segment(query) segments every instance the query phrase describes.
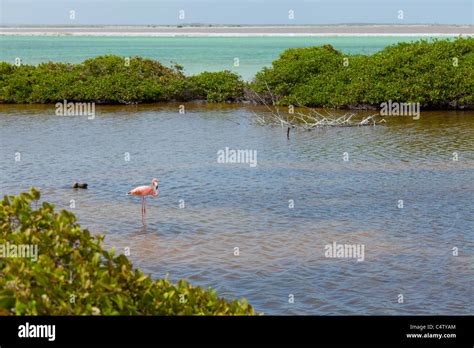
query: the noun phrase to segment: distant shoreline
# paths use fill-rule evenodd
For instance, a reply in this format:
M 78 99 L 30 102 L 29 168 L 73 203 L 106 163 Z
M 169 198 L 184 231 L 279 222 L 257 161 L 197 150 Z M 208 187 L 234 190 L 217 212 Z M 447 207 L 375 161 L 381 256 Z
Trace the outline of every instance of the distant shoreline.
M 474 25 L 344 25 L 294 26 L 199 26 L 182 26 L 55 26 L 22 26 L 0 27 L 0 35 L 35 36 L 137 36 L 160 37 L 230 37 L 299 36 L 460 36 L 474 36 Z

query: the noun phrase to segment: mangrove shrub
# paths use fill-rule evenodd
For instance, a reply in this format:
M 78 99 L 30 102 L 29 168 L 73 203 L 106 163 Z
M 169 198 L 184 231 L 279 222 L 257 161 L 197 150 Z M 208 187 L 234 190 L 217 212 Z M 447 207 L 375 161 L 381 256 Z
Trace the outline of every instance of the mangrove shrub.
M 274 93 L 280 104 L 287 105 L 300 105 L 320 107 L 338 107 L 377 106 L 390 100 L 394 102 L 418 103 L 425 108 L 474 108 L 474 38 L 458 38 L 454 40 L 423 40 L 411 43 L 401 43 L 388 47 L 372 55 L 346 55 L 329 45 L 319 47 L 295 48 L 284 51 L 278 60 L 274 61 L 272 66 L 259 72 L 250 87 L 264 98 L 270 100 L 270 92 Z
M 39 64 L 38 66 L 24 65 L 17 66 L 4 62 L 0 63 L 0 102 L 7 103 L 53 103 L 66 101 L 71 102 L 91 102 L 111 104 L 121 104 L 195 100 L 202 99 L 212 102 L 220 102 L 235 100 L 243 95 L 244 84 L 238 75 L 228 71 L 220 72 L 207 72 L 194 76 L 188 77 L 183 74 L 181 66 L 167 67 L 155 60 L 136 57 L 127 59 L 117 56 L 109 55 L 89 59 L 80 64 L 58 63 L 51 62 Z

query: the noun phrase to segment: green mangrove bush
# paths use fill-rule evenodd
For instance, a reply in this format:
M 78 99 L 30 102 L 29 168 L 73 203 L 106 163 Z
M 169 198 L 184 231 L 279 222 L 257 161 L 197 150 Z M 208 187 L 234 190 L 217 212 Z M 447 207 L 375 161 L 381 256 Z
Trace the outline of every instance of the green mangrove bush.
M 420 107 L 441 109 L 454 108 L 474 108 L 474 38 L 458 38 L 454 40 L 422 40 L 410 43 L 401 43 L 388 47 L 372 55 L 347 55 L 329 46 L 286 49 L 272 65 L 261 70 L 250 84 L 244 83 L 239 75 L 229 71 L 215 72 L 206 72 L 193 76 L 184 76 L 181 66 L 167 67 L 157 61 L 136 57 L 129 60 L 116 56 L 102 56 L 87 60 L 79 64 L 55 63 L 44 63 L 37 66 L 24 65 L 18 66 L 2 62 L 0 66 L 0 103 L 53 103 L 66 101 L 118 104 L 203 100 L 210 102 L 239 101 L 249 99 L 259 103 L 277 98 L 279 104 L 345 108 L 360 107 L 379 107 L 383 102 L 420 103 Z
M 57 63 L 50 62 L 41 64 L 37 66 L 25 65 L 16 66 L 4 62 L 0 63 L 0 102 L 7 103 L 54 103 L 66 100 L 70 102 L 91 102 L 113 104 L 121 104 L 205 99 L 210 102 L 234 100 L 243 94 L 244 85 L 239 76 L 228 71 L 220 72 L 206 72 L 195 76 L 187 77 L 182 73 L 182 67 L 176 65 L 171 68 L 164 66 L 158 61 L 136 57 L 126 60 L 121 57 L 110 55 L 89 59 L 79 64 Z
M 346 55 L 329 45 L 319 47 L 295 48 L 284 51 L 278 60 L 274 61 L 271 67 L 265 68 L 259 72 L 250 87 L 263 98 L 270 100 L 272 93 L 282 105 L 297 105 L 329 107 L 342 107 L 377 106 L 390 100 L 394 102 L 418 103 L 425 108 L 474 108 L 474 38 L 458 38 L 454 40 L 423 40 L 411 43 L 401 43 L 387 47 L 383 50 L 370 56 L 360 55 Z
M 216 102 L 235 101 L 243 99 L 245 84 L 238 75 L 227 70 L 220 72 L 204 72 L 198 75 L 189 77 L 188 80 L 192 88 L 194 89 L 192 94 L 195 99 L 204 99 L 210 102 Z
M 254 309 L 245 301 L 229 301 L 218 297 L 214 291 L 191 286 L 185 280 L 172 285 L 167 279 L 153 280 L 134 267 L 125 255 L 115 255 L 114 250 L 106 251 L 102 245 L 103 237 L 95 237 L 86 229 L 82 229 L 71 212 L 64 210 L 57 212 L 52 204 L 45 202 L 39 204 L 40 192 L 33 188 L 28 192 L 22 193 L 18 196 L 5 196 L 0 203 L 0 315 L 255 315 Z M 151 66 L 149 71 L 143 73 L 151 73 L 155 69 Z

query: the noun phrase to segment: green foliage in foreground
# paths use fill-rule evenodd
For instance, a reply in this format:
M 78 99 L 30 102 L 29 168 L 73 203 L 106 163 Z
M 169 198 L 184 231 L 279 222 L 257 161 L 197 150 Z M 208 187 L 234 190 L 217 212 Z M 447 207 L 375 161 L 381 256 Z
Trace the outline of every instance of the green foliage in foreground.
M 29 258 L 9 257 L 0 257 L 0 315 L 89 315 L 93 314 L 114 315 L 255 315 L 253 308 L 244 300 L 230 302 L 216 296 L 214 291 L 193 287 L 183 280 L 175 285 L 165 280 L 154 281 L 132 266 L 129 260 L 123 255 L 116 256 L 113 251 L 105 251 L 101 244 L 104 237 L 95 237 L 78 225 L 75 216 L 67 211 L 55 212 L 53 205 L 45 202 L 39 205 L 40 192 L 32 188 L 29 193 L 21 193 L 18 197 L 6 195 L 0 203 L 0 245 L 38 245 L 38 257 L 36 261 Z
M 71 102 L 90 102 L 114 104 L 123 104 L 168 101 L 182 101 L 204 99 L 210 102 L 223 102 L 236 99 L 243 95 L 244 84 L 238 75 L 228 71 L 215 73 L 207 72 L 195 76 L 187 77 L 181 72 L 181 67 L 168 68 L 157 61 L 136 57 L 127 62 L 124 58 L 116 56 L 100 56 L 78 64 L 56 63 L 50 62 L 40 64 L 36 66 L 25 65 L 17 66 L 3 62 L 0 63 L 0 102 L 7 103 L 53 103 L 66 101 Z
M 361 105 L 377 106 L 386 101 L 413 103 L 419 102 L 421 106 L 427 108 L 474 107 L 474 38 L 459 38 L 455 40 L 439 40 L 429 41 L 423 40 L 413 43 L 398 43 L 370 56 L 360 55 L 346 55 L 328 45 L 317 47 L 287 49 L 270 68 L 265 68 L 257 74 L 251 87 L 269 101 L 270 97 L 267 87 L 279 98 L 280 104 L 332 107 L 351 107 Z

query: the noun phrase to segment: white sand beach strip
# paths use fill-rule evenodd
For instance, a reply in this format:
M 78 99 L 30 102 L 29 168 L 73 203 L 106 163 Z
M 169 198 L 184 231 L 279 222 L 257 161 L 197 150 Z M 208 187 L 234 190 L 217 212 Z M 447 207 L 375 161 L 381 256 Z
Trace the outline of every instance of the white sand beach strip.
M 326 26 L 100 26 L 38 27 L 0 27 L 0 35 L 45 36 L 140 36 L 173 37 L 177 36 L 198 37 L 210 37 L 214 36 L 227 37 L 254 36 L 459 36 L 474 36 L 474 25 L 328 25 Z

